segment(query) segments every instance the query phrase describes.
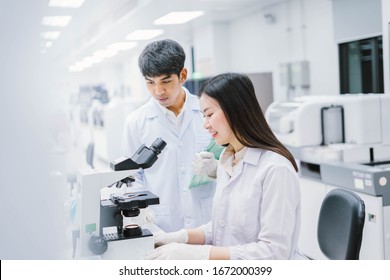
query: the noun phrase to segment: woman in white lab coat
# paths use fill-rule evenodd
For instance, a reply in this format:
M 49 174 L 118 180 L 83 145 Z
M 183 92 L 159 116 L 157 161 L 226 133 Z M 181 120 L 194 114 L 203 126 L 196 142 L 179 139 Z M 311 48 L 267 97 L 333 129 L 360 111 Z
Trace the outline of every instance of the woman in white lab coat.
M 143 143 L 148 147 L 154 142 L 156 138 L 161 137 L 167 144 L 152 167 L 138 172 L 133 176 L 137 179 L 133 184 L 133 191 L 148 190 L 155 194 L 159 197 L 160 204 L 150 206 L 155 212 L 155 224 L 166 232 L 176 231 L 183 228 L 194 228 L 208 222 L 211 218 L 211 209 L 212 201 L 215 190 L 215 183 L 211 182 L 195 188 L 188 188 L 193 174 L 191 168 L 192 160 L 195 154 L 205 149 L 212 138 L 202 126 L 203 120 L 197 96 L 191 94 L 182 86 L 187 78 L 187 71 L 184 67 L 185 55 L 183 48 L 175 41 L 167 39 L 152 42 L 145 47 L 139 58 L 139 67 L 145 79 L 146 87 L 151 95 L 150 100 L 127 117 L 124 130 L 123 145 L 124 155 L 131 157 Z
M 217 188 L 213 202 L 212 221 L 196 229 L 178 231 L 160 235 L 155 238 L 157 248 L 147 254 L 146 259 L 290 259 L 301 258 L 297 248 L 300 226 L 300 194 L 296 163 L 289 151 L 277 140 L 266 122 L 256 97 L 252 82 L 245 74 L 227 73 L 216 76 L 207 82 L 199 93 L 201 109 L 204 115 L 204 125 L 218 144 L 227 146 L 219 160 L 217 174 Z

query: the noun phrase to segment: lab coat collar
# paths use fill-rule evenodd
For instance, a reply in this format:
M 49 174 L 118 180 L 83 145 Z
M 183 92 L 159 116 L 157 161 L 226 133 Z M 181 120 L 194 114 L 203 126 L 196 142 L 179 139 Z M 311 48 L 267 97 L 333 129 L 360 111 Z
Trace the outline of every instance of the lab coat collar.
M 238 164 L 235 169 L 234 173 L 229 182 L 230 183 L 234 181 L 235 179 L 239 177 L 243 170 L 244 164 L 246 164 L 257 165 L 263 152 L 263 150 L 256 148 L 248 148 L 243 158 Z
M 186 94 L 186 98 L 183 109 L 184 116 L 182 125 L 179 137 L 185 132 L 192 120 L 193 116 L 192 111 L 196 112 L 200 112 L 200 107 L 198 98 L 194 98 L 184 86 L 183 88 Z M 158 117 L 162 124 L 166 127 L 172 132 L 177 135 L 177 131 L 173 126 L 168 120 L 165 115 L 165 113 L 162 109 L 160 104 L 153 98 L 148 101 L 148 105 L 150 108 L 150 110 L 147 110 L 146 118 L 151 119 Z
M 199 99 L 195 96 L 189 93 L 187 89 L 183 87 L 186 93 L 186 101 L 184 107 L 185 111 L 184 113 L 184 117 L 180 134 L 180 138 L 183 134 L 188 128 L 193 119 L 194 115 L 200 112 L 200 108 Z
M 192 97 L 190 98 L 186 98 L 187 104 L 187 108 L 194 111 L 200 111 L 200 107 L 199 98 L 195 95 L 191 94 L 185 87 L 182 88 L 185 90 L 187 97 Z M 196 98 L 193 98 L 194 97 Z
M 259 161 L 262 154 L 263 154 L 264 150 L 257 148 L 248 148 L 248 149 L 244 156 L 242 161 L 248 163 L 248 164 L 257 165 Z

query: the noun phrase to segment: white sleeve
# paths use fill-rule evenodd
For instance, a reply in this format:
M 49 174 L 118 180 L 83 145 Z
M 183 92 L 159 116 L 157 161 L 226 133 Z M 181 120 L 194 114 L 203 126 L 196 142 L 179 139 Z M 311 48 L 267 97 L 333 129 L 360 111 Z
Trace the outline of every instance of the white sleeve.
M 241 245 L 229 247 L 230 255 L 231 259 L 289 259 L 295 254 L 297 238 L 297 228 L 299 228 L 300 198 L 300 193 L 298 177 L 292 169 L 285 166 L 274 166 L 270 167 L 263 181 L 258 187 L 263 189 L 263 194 L 261 206 L 259 210 L 260 230 L 257 241 Z

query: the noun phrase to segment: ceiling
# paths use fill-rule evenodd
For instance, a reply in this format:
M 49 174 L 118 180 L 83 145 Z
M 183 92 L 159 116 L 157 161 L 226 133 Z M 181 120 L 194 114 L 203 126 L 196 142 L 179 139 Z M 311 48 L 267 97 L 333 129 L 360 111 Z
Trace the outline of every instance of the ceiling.
M 46 7 L 45 16 L 56 15 L 71 15 L 72 19 L 66 27 L 57 28 L 42 26 L 41 32 L 53 30 L 61 31 L 60 37 L 53 41 L 53 45 L 45 51 L 45 55 L 53 59 L 59 60 L 68 65 L 91 54 L 95 51 L 106 47 L 114 42 L 125 41 L 126 35 L 137 29 L 157 28 L 152 24 L 154 20 L 172 11 L 199 10 L 205 11 L 204 15 L 186 24 L 157 26 L 165 30 L 164 36 L 178 36 L 182 33 L 188 33 L 195 27 L 215 22 L 227 22 L 247 15 L 285 0 L 162 0 L 117 0 L 113 1 L 101 0 L 86 0 L 80 8 L 60 8 Z

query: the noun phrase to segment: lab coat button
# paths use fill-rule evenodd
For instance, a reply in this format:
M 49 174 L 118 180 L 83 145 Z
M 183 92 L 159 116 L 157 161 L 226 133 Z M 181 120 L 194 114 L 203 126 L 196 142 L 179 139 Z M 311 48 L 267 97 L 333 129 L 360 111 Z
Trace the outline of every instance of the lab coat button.
M 219 222 L 219 226 L 223 227 L 227 224 L 222 220 L 220 221 Z
M 223 190 L 227 193 L 230 193 L 230 189 L 231 188 L 227 187 Z

